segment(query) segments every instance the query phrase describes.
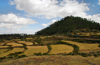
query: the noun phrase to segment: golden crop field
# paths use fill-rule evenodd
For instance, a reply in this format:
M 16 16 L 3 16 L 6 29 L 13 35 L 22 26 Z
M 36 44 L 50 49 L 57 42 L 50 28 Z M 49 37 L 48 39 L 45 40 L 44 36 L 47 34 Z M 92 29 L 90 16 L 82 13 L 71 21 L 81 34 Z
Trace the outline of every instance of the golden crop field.
M 61 44 L 57 44 L 59 45 L 51 45 L 52 49 L 49 54 L 53 54 L 64 53 L 68 53 L 73 51 L 73 47 L 67 45 Z
M 32 40 L 34 38 L 25 38 L 28 40 Z
M 21 44 L 17 44 L 19 43 L 10 42 L 12 43 L 8 43 L 5 45 L 12 45 L 12 47 L 19 46 L 24 46 Z
M 1 54 L 8 50 L 9 49 L 0 49 L 0 54 Z
M 13 50 L 0 54 L 0 57 L 3 57 L 9 55 L 11 53 L 19 52 L 24 51 L 24 48 L 14 48 Z
M 18 41 L 18 43 L 22 43 L 26 45 L 33 45 L 33 43 L 31 42 L 22 41 Z
M 26 42 L 22 44 L 29 45 L 33 45 L 33 43 L 31 42 Z
M 18 43 L 25 43 L 27 41 L 18 41 Z
M 23 54 L 28 55 L 33 55 L 35 53 L 40 53 L 38 52 L 45 53 L 49 50 L 48 49 L 47 46 L 27 46 L 28 49 L 26 51 L 25 50 Z
M 6 43 L 0 43 L 0 46 L 4 45 Z
M 74 44 L 78 46 L 80 51 L 83 50 L 96 50 L 100 49 L 100 47 L 97 47 L 100 45 L 95 43 L 96 44 L 93 44 L 81 43 L 70 41 L 64 41 L 63 39 L 63 42 L 68 42 L 66 43 Z
M 8 48 L 10 46 L 0 46 L 0 48 Z

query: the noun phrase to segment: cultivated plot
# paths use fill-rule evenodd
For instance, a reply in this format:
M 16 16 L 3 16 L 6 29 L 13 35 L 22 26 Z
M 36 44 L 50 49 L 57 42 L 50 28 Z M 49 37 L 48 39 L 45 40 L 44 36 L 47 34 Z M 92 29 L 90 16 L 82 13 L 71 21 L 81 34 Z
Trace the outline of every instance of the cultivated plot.
M 27 45 L 33 45 L 33 43 L 31 42 L 22 41 L 18 41 L 18 43 L 21 43 Z
M 25 50 L 23 54 L 28 55 L 33 55 L 35 53 L 40 53 L 38 52 L 45 53 L 49 50 L 48 49 L 47 46 L 27 46 L 28 49 L 26 51 Z
M 8 48 L 10 46 L 0 46 L 1 50 L 3 48 Z
M 24 48 L 14 48 L 14 49 L 4 53 L 0 54 L 0 57 L 3 57 L 9 55 L 11 53 L 19 52 L 24 51 Z
M 8 50 L 9 49 L 0 49 L 0 54 L 1 54 Z
M 100 45 L 96 43 L 94 44 L 82 43 L 75 42 L 71 41 L 62 41 L 64 42 L 71 43 L 69 44 L 74 44 L 78 46 L 80 51 L 86 50 L 84 51 L 88 50 L 92 50 L 90 51 L 96 50 L 100 50 L 100 47 L 97 47 Z
M 11 42 L 6 44 L 7 45 L 11 45 L 13 47 L 20 46 L 24 46 L 22 44 L 14 43 L 15 42 Z
M 73 47 L 67 45 L 61 44 L 57 44 L 59 45 L 51 45 L 52 49 L 49 54 L 53 54 L 64 53 L 69 53 L 73 51 Z

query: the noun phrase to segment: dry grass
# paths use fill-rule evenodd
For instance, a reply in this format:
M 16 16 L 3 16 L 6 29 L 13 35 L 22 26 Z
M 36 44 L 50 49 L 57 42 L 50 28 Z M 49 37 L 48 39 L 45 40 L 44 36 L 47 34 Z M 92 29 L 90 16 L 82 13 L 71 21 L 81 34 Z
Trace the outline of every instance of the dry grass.
M 21 41 L 21 39 L 13 39 L 16 41 Z
M 26 42 L 22 44 L 29 45 L 33 45 L 33 43 L 31 42 Z
M 23 65 L 21 64 L 26 65 L 100 65 L 100 57 L 95 57 L 91 56 L 93 57 L 89 57 L 75 56 L 34 56 L 32 57 L 28 57 L 14 60 L 11 60 L 7 62 L 1 62 L 0 65 Z
M 12 43 L 8 43 L 5 45 L 12 45 L 12 47 L 19 46 L 24 46 L 21 44 L 17 44 L 19 43 L 10 42 Z
M 27 41 L 18 41 L 18 43 L 25 43 Z
M 8 48 L 10 46 L 0 46 L 0 48 Z
M 22 41 L 18 41 L 18 43 L 22 43 L 26 45 L 33 45 L 33 43 L 31 42 Z
M 6 43 L 0 43 L 0 46 L 4 45 Z
M 80 51 L 83 50 L 96 50 L 100 49 L 100 47 L 97 47 L 100 45 L 95 43 L 96 44 L 93 44 L 81 43 L 70 41 L 64 41 L 63 39 L 63 41 L 68 43 L 77 45 L 78 46 Z
M 14 48 L 13 50 L 0 54 L 0 57 L 2 57 L 6 56 L 11 53 L 19 52 L 24 51 L 24 48 Z
M 47 46 L 27 46 L 28 49 L 22 54 L 29 55 L 33 55 L 35 53 L 40 53 L 38 52 L 45 53 L 49 50 L 48 49 Z
M 51 45 L 52 49 L 49 54 L 53 54 L 64 53 L 68 53 L 73 51 L 73 47 L 67 45 L 59 44 L 57 45 Z
M 8 50 L 9 49 L 0 49 L 0 54 L 1 54 Z
M 32 40 L 34 38 L 25 38 L 28 40 Z

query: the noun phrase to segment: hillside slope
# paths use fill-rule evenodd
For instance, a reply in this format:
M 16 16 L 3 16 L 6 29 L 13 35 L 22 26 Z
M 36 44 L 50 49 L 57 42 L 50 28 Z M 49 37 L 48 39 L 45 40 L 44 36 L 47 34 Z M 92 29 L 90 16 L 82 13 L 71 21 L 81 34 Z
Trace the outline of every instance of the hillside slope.
M 86 18 L 77 17 L 71 16 L 67 16 L 69 17 L 66 17 L 62 19 L 61 20 L 54 23 L 49 26 L 48 27 L 37 32 L 36 35 L 48 35 L 57 34 L 66 33 L 70 31 L 73 31 L 79 29 L 77 30 L 82 29 L 91 30 L 91 31 L 95 29 L 96 30 L 100 30 L 100 24 L 95 22 L 95 21 L 84 19 Z

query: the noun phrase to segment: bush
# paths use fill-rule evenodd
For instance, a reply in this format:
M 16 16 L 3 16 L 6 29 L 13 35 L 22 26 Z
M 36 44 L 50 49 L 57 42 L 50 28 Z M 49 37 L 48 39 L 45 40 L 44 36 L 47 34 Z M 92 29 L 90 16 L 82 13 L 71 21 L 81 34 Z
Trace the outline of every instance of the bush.
M 95 57 L 98 57 L 98 54 L 94 54 Z
M 100 47 L 100 43 L 99 46 L 97 47 Z
M 13 58 L 13 56 L 8 56 L 8 58 Z
M 43 55 L 48 55 L 48 53 L 43 53 Z
M 83 57 L 87 57 L 89 55 L 85 53 L 81 53 L 81 54 Z
M 40 51 L 39 53 L 34 53 L 34 55 L 38 56 L 42 55 Z
M 49 53 L 50 52 L 52 48 L 51 49 L 50 43 L 47 44 L 48 52 L 46 53 Z

